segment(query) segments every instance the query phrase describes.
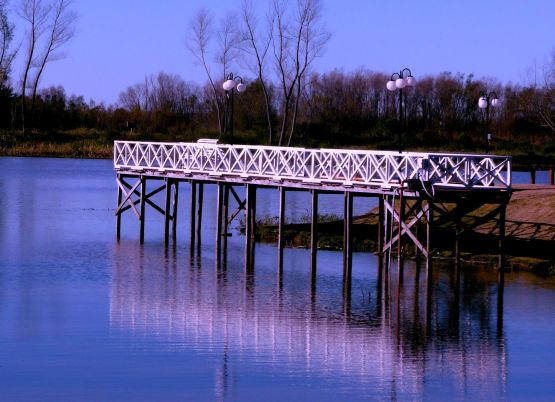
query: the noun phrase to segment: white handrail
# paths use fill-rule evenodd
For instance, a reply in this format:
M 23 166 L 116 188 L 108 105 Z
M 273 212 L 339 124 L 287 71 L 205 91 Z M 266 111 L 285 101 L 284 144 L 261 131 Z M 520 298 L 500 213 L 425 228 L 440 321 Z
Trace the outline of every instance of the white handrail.
M 507 156 L 453 153 L 434 153 L 329 149 L 320 149 L 204 143 L 173 143 L 122 141 L 114 141 L 114 169 L 148 170 L 215 175 L 247 177 L 279 181 L 288 180 L 297 180 L 349 186 L 355 184 L 365 186 L 399 186 L 401 182 L 411 179 L 422 179 L 440 187 L 471 188 L 496 188 L 509 189 L 511 185 L 511 157 Z

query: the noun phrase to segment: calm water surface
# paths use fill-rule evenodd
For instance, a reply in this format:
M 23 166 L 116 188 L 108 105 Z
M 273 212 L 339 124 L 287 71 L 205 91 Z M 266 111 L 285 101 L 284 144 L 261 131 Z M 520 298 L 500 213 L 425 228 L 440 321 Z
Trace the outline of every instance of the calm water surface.
M 555 394 L 555 281 L 524 273 L 507 273 L 503 303 L 499 303 L 496 272 L 475 268 L 464 271 L 458 295 L 451 266 L 437 267 L 430 300 L 425 296 L 424 275 L 414 264 L 407 264 L 401 288 L 394 268 L 388 288 L 379 290 L 375 256 L 365 253 L 355 254 L 351 299 L 342 297 L 342 252 L 319 252 L 317 283 L 312 287 L 308 273 L 309 251 L 286 248 L 283 278 L 278 277 L 276 246 L 257 243 L 254 274 L 244 272 L 244 240 L 234 226 L 225 264 L 215 259 L 214 186 L 206 186 L 201 250 L 191 253 L 187 237 L 188 185 L 181 185 L 179 238 L 176 247 L 163 248 L 163 222 L 154 210 L 148 209 L 146 245 L 138 245 L 138 225 L 131 212 L 125 215 L 121 242 L 115 242 L 115 178 L 110 161 L 0 158 L 0 399 L 5 400 L 258 400 L 262 401 L 285 400 L 552 400 Z M 288 196 L 289 220 L 300 219 L 309 212 L 308 194 L 296 193 Z M 259 216 L 275 216 L 276 191 L 259 191 Z M 342 215 L 341 196 L 324 196 L 321 201 L 323 213 Z M 374 205 L 370 201 L 358 199 L 354 213 L 363 212 Z

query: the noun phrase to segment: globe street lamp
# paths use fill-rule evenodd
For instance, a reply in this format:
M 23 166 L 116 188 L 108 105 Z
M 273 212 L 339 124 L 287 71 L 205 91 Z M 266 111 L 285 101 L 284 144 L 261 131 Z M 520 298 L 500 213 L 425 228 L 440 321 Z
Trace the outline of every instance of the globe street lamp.
M 390 78 L 390 79 L 386 84 L 386 88 L 390 91 L 394 91 L 399 89 L 399 122 L 403 125 L 403 107 L 404 103 L 403 98 L 403 88 L 408 87 L 414 86 L 416 83 L 415 79 L 412 75 L 411 70 L 407 68 L 405 68 L 398 73 L 393 73 Z M 398 138 L 397 142 L 399 153 L 402 153 L 401 131 L 398 131 Z
M 481 91 L 478 103 L 478 107 L 483 110 L 485 109 L 485 131 L 484 135 L 485 141 L 486 146 L 485 147 L 486 153 L 490 153 L 489 152 L 491 137 L 491 133 L 489 133 L 489 111 L 490 107 L 497 107 L 499 100 L 497 94 L 493 91 L 486 93 L 485 91 Z
M 233 122 L 234 106 L 234 95 L 235 89 L 240 93 L 246 89 L 246 85 L 243 83 L 243 79 L 239 76 L 234 76 L 233 73 L 229 73 L 226 80 L 222 85 L 225 92 L 226 98 L 226 110 L 225 125 L 224 132 L 227 132 L 228 128 L 230 133 L 230 143 L 233 144 L 233 134 L 234 126 Z M 229 108 L 229 104 L 231 104 L 231 112 L 228 114 Z

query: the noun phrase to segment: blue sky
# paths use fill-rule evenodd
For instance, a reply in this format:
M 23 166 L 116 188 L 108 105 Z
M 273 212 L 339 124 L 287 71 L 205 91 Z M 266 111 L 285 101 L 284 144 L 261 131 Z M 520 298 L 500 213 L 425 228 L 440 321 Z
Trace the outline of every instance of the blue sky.
M 534 64 L 541 65 L 555 49 L 555 0 L 504 1 L 492 0 L 439 1 L 433 0 L 410 1 L 336 0 L 324 0 L 323 22 L 332 35 L 324 56 L 315 63 L 314 70 L 323 72 L 338 68 L 349 72 L 361 67 L 390 74 L 408 66 L 416 77 L 444 71 L 474 73 L 476 77 L 496 78 L 503 82 L 523 83 Z M 187 79 L 200 83 L 206 80 L 185 45 L 189 21 L 201 5 L 213 11 L 216 18 L 238 7 L 240 0 L 134 0 L 75 0 L 74 8 L 79 15 L 77 36 L 65 48 L 66 58 L 49 65 L 45 72 L 41 87 L 63 84 L 68 94 L 76 94 L 108 103 L 117 101 L 118 94 L 128 86 L 140 81 L 148 74 L 163 71 L 180 75 Z M 18 78 L 21 60 L 15 60 L 14 77 Z M 13 15 L 20 36 L 23 30 L 21 22 Z M 17 0 L 11 0 L 12 7 Z

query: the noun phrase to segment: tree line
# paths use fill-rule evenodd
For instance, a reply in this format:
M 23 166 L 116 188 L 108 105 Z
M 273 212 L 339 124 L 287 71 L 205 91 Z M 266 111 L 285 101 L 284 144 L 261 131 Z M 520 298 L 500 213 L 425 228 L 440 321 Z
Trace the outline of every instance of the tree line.
M 342 146 L 397 150 L 397 134 L 401 133 L 403 149 L 438 149 L 456 151 L 484 151 L 486 131 L 484 113 L 477 105 L 482 92 L 494 91 L 501 100 L 496 108 L 490 108 L 492 145 L 496 152 L 555 155 L 555 62 L 548 63 L 540 74 L 541 80 L 525 85 L 503 84 L 494 80 L 477 79 L 471 74 L 445 72 L 432 76 L 417 76 L 416 86 L 405 89 L 401 116 L 399 93 L 386 90 L 390 74 L 364 69 L 348 72 L 339 69 L 323 73 L 313 72 L 312 63 L 323 53 L 329 35 L 321 21 L 321 2 L 317 0 L 269 0 L 264 18 L 256 14 L 251 3 L 244 1 L 236 14 L 216 22 L 207 9 L 200 9 L 190 21 L 187 35 L 189 55 L 206 74 L 206 83 L 201 85 L 187 81 L 179 76 L 162 72 L 145 76 L 143 80 L 123 89 L 116 104 L 108 106 L 65 93 L 64 87 L 40 88 L 39 80 L 47 64 L 62 56 L 60 48 L 73 36 L 76 17 L 68 0 L 22 0 L 19 4 L 19 13 L 28 28 L 26 40 L 20 49 L 12 50 L 13 26 L 6 17 L 4 0 L 0 0 L 0 129 L 17 131 L 31 137 L 40 133 L 58 133 L 84 128 L 109 141 L 116 138 L 188 141 L 207 136 L 230 142 L 229 121 L 233 117 L 234 141 L 255 144 L 310 146 L 315 147 Z M 11 86 L 9 78 L 15 51 L 25 51 L 25 66 L 29 65 L 29 83 Z M 229 108 L 230 96 L 221 86 L 231 73 L 240 73 L 240 79 L 247 85 L 244 92 L 234 94 L 234 109 Z

